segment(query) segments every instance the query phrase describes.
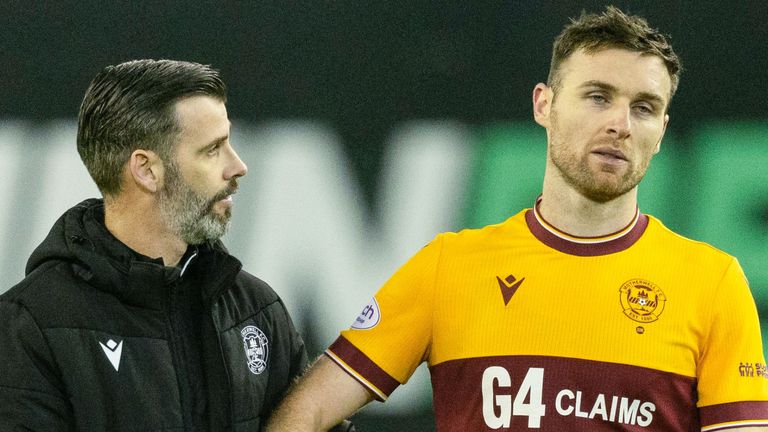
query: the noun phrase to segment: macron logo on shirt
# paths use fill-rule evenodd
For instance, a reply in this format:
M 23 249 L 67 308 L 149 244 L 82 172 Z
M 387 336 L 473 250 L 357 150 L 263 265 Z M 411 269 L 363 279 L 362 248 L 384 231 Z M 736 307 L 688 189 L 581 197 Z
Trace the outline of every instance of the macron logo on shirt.
M 122 351 L 122 346 L 123 340 L 118 343 L 111 339 L 106 343 L 106 345 L 99 341 L 101 347 L 108 359 L 117 372 L 119 369 Z
M 525 277 L 517 281 L 513 275 L 508 275 L 503 281 L 500 277 L 496 277 L 501 290 L 502 295 L 504 300 L 505 306 L 508 304 L 512 297 L 525 279 Z

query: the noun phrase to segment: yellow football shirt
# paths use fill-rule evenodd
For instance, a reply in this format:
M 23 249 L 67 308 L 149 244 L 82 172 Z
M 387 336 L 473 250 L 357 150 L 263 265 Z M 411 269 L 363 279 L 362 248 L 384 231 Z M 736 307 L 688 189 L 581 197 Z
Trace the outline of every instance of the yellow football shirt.
M 573 238 L 549 225 L 534 209 L 521 212 L 502 223 L 481 229 L 441 234 L 397 271 L 368 304 L 349 330 L 344 331 L 326 353 L 382 401 L 399 385 L 406 382 L 422 360 L 428 362 L 433 388 L 436 423 L 438 431 L 527 430 L 713 431 L 741 425 L 768 425 L 768 379 L 755 304 L 745 278 L 736 259 L 708 245 L 683 238 L 667 229 L 656 219 L 638 212 L 630 225 L 616 234 L 600 238 Z

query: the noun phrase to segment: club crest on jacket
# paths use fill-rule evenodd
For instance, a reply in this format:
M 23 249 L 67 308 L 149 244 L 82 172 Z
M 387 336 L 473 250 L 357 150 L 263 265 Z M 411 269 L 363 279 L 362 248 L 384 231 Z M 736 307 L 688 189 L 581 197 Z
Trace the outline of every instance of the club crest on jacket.
M 243 343 L 246 355 L 249 370 L 254 374 L 259 375 L 266 369 L 268 357 L 268 340 L 266 336 L 260 329 L 255 326 L 246 326 L 240 331 L 243 338 Z

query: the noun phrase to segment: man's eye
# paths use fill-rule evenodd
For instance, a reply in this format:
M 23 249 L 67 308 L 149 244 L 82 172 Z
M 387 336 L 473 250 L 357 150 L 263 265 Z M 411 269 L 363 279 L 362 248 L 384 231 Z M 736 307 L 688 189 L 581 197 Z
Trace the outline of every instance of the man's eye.
M 593 102 L 597 104 L 603 104 L 607 102 L 607 100 L 603 95 L 597 94 L 592 94 L 587 97 Z
M 634 108 L 637 112 L 643 115 L 649 115 L 653 114 L 654 111 L 652 107 L 647 105 L 636 105 Z

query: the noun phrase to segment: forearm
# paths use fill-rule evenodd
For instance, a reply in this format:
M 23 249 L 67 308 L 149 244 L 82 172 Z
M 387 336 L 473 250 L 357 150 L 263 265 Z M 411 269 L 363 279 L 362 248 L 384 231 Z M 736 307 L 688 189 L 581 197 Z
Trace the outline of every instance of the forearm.
M 312 397 L 310 397 L 304 392 L 291 391 L 286 397 L 278 408 L 273 413 L 267 425 L 266 432 L 280 432 L 284 431 L 303 432 L 325 431 L 330 429 L 323 424 L 321 417 L 321 408 Z
M 348 375 L 331 360 L 322 355 L 311 368 L 289 392 L 285 399 L 274 413 L 267 425 L 266 432 L 314 432 L 327 431 L 347 418 L 360 408 L 372 400 L 370 393 L 359 383 Z

